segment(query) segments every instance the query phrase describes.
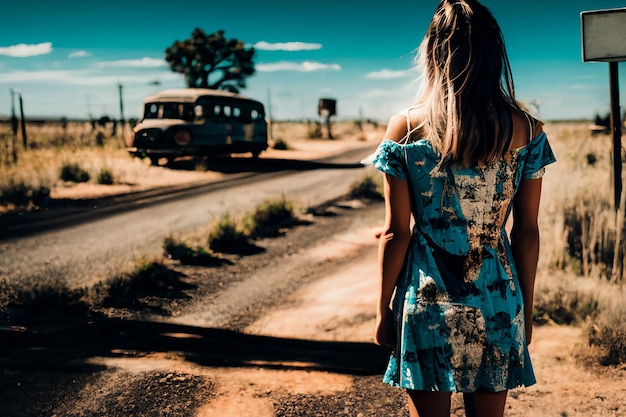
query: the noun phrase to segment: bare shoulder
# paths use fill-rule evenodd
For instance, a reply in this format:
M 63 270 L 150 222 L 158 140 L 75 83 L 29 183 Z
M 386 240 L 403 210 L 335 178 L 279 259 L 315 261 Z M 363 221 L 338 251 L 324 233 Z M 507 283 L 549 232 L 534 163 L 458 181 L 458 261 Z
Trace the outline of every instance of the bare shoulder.
M 406 114 L 399 113 L 394 115 L 390 118 L 385 132 L 384 139 L 390 140 L 398 142 L 405 138 L 408 132 L 408 127 L 407 118 Z
M 543 122 L 522 111 L 514 111 L 512 114 L 513 128 L 513 132 L 511 144 L 512 149 L 527 145 L 530 140 L 539 136 L 542 132 Z
M 405 139 L 409 139 L 408 136 L 412 137 L 421 135 L 422 118 L 419 109 L 415 107 L 408 107 L 391 117 L 389 121 L 385 135 L 385 139 L 392 140 L 397 142 Z

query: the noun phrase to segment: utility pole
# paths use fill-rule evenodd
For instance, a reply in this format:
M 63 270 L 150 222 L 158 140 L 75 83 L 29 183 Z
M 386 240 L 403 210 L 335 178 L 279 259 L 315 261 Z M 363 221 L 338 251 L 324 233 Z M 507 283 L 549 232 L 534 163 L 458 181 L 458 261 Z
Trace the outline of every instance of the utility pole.
M 120 82 L 118 85 L 119 93 L 120 113 L 120 121 L 122 128 L 124 127 L 125 119 L 124 115 L 123 98 L 123 86 Z
M 16 90 L 12 89 L 10 90 L 11 94 L 11 124 L 13 135 L 16 136 L 18 131 L 18 120 L 15 113 L 15 101 L 14 97 L 15 95 L 15 91 Z
M 268 128 L 269 139 L 273 141 L 273 126 L 272 113 L 271 96 L 270 87 L 268 87 L 268 110 L 267 108 L 268 114 L 268 121 L 269 121 L 268 125 L 269 129 Z
M 17 144 L 18 120 L 15 113 L 15 102 L 14 98 L 15 94 L 15 90 L 11 88 L 11 117 L 12 139 L 11 147 L 12 149 L 12 158 L 14 163 L 17 163 L 18 156 L 17 155 Z
M 21 93 L 20 94 L 18 91 L 21 122 L 21 129 L 23 145 L 24 149 L 27 149 L 28 145 L 27 135 L 26 130 L 26 121 L 24 115 L 23 105 L 23 101 Z

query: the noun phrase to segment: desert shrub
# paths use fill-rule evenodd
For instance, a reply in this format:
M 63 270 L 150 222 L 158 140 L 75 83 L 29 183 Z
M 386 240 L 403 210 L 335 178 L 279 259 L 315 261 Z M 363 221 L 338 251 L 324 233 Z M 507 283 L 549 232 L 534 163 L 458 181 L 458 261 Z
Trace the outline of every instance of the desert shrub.
M 0 186 L 0 205 L 12 205 L 16 207 L 28 207 L 32 205 L 36 206 L 40 206 L 50 197 L 50 190 L 44 186 L 38 186 L 38 187 L 20 182 L 9 181 L 8 185 Z
M 11 320 L 10 313 L 11 310 L 18 312 L 19 316 L 25 317 L 40 316 L 57 316 L 78 315 L 86 314 L 88 310 L 88 304 L 83 300 L 86 290 L 82 288 L 69 288 L 62 282 L 42 284 L 38 284 L 30 286 L 21 287 L 11 286 L 5 282 L 0 284 L 0 310 L 4 310 L 4 315 L 7 320 Z
M 602 365 L 612 365 L 626 363 L 626 318 L 623 314 L 619 315 L 607 315 L 602 316 L 599 320 L 589 324 L 586 329 L 587 338 L 590 346 L 597 348 L 596 358 Z
M 168 290 L 179 285 L 180 274 L 159 261 L 141 260 L 137 264 L 133 271 L 112 277 L 97 283 L 89 288 L 87 298 L 91 305 L 97 308 L 105 308 L 109 307 L 120 308 L 140 308 L 144 306 L 141 300 L 142 295 L 158 292 L 168 292 Z
M 214 227 L 210 231 L 207 240 L 209 247 L 214 251 L 226 253 L 236 253 L 241 248 L 249 245 L 248 238 L 244 232 L 235 221 L 231 218 L 229 214 L 224 214 Z
M 600 307 L 599 314 L 591 320 L 589 320 L 586 329 L 586 334 L 588 339 L 589 345 L 592 349 L 591 356 L 602 364 L 607 365 L 622 363 L 626 363 L 626 287 L 604 282 L 596 286 L 597 299 Z
M 354 198 L 365 199 L 377 201 L 383 201 L 384 197 L 382 181 L 380 175 L 367 175 L 362 180 L 352 184 L 349 191 L 349 197 Z
M 99 147 L 103 147 L 104 146 L 105 136 L 103 132 L 102 131 L 98 131 L 95 136 L 95 145 Z
M 535 298 L 535 302 L 533 314 L 534 321 L 539 324 L 543 324 L 551 322 L 568 325 L 584 323 L 587 318 L 598 316 L 599 303 L 593 294 L 571 288 L 560 287 L 555 290 L 539 294 Z
M 243 229 L 245 234 L 253 239 L 261 237 L 274 237 L 280 235 L 280 229 L 291 226 L 298 220 L 295 214 L 293 204 L 284 197 L 278 200 L 268 200 L 258 205 L 252 213 L 245 216 L 242 220 Z
M 164 240 L 163 247 L 165 255 L 170 259 L 179 260 L 187 254 L 191 252 L 192 250 L 187 244 L 183 242 L 172 237 L 166 237 Z
M 280 138 L 276 138 L 274 141 L 273 145 L 273 149 L 280 150 L 287 150 L 291 149 L 291 147 L 284 139 Z
M 590 195 L 573 202 L 564 208 L 564 223 L 567 239 L 567 258 L 572 271 L 584 276 L 594 276 L 609 278 L 612 271 L 616 237 L 613 211 L 609 202 L 597 195 Z
M 82 168 L 78 163 L 64 163 L 60 170 L 60 179 L 64 181 L 79 183 L 81 183 L 89 181 L 90 177 L 89 173 Z
M 591 152 L 589 152 L 588 154 L 587 152 L 586 158 L 588 165 L 593 166 L 597 161 L 597 157 L 595 153 Z
M 533 320 L 537 324 L 555 323 L 559 324 L 580 326 L 584 329 L 587 340 L 589 346 L 581 348 L 581 359 L 594 363 L 613 364 L 626 362 L 626 292 L 624 287 L 615 285 L 605 280 L 599 280 L 589 277 L 576 277 L 569 273 L 559 272 L 553 272 L 549 276 L 540 274 L 537 279 L 536 284 Z
M 207 266 L 214 265 L 219 265 L 221 262 L 220 258 L 216 256 L 205 248 L 199 246 L 193 247 L 181 240 L 171 237 L 166 237 L 164 240 L 163 246 L 165 254 L 169 259 L 178 260 L 181 264 L 188 265 L 203 265 Z
M 114 183 L 114 179 L 113 174 L 110 169 L 106 168 L 101 168 L 97 176 L 97 183 L 103 185 L 111 185 Z
M 17 299 L 17 291 L 14 286 L 10 284 L 4 279 L 0 281 L 0 322 L 9 322 L 11 317 L 10 316 L 10 307 L 16 303 Z

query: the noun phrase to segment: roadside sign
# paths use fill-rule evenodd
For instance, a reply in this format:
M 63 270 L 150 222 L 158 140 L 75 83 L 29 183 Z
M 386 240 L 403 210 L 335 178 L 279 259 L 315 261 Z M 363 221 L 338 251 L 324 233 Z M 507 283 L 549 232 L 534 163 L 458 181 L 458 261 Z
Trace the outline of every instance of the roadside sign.
M 619 210 L 622 192 L 622 156 L 621 135 L 622 125 L 619 100 L 619 85 L 618 62 L 626 60 L 626 7 L 617 9 L 609 9 L 581 12 L 582 57 L 584 62 L 591 62 L 596 61 L 609 63 L 611 116 L 611 127 L 613 139 L 613 167 L 614 201 L 615 211 Z
M 626 60 L 626 8 L 621 8 L 617 9 L 610 9 L 581 12 L 582 48 L 584 62 L 597 61 L 605 62 L 622 61 Z

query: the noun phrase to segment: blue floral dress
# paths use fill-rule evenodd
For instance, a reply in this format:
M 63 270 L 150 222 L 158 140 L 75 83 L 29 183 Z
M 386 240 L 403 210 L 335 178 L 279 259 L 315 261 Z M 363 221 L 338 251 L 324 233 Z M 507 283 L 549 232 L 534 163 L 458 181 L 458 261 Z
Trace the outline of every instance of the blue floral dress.
M 457 167 L 438 167 L 439 159 L 428 139 L 402 144 L 383 139 L 372 162 L 376 168 L 389 175 L 409 181 L 415 225 L 402 272 L 398 279 L 392 307 L 398 328 L 398 344 L 391 357 L 383 381 L 391 385 L 413 390 L 463 392 L 489 391 L 495 392 L 536 383 L 525 339 L 523 301 L 505 225 L 512 208 L 512 201 L 522 179 L 542 177 L 546 165 L 556 161 L 544 132 L 523 147 L 508 151 L 500 160 L 487 166 Z

